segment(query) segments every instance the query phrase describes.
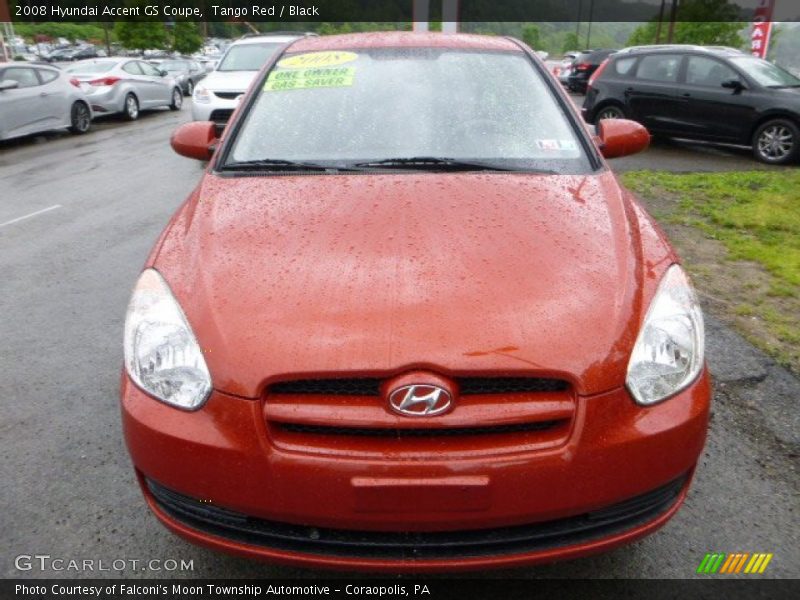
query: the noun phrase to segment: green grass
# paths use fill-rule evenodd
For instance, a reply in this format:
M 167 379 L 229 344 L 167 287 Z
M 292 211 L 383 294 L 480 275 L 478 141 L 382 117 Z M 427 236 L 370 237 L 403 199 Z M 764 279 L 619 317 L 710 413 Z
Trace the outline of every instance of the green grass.
M 633 172 L 622 175 L 623 183 L 653 206 L 653 215 L 660 221 L 695 228 L 704 236 L 719 241 L 727 251 L 727 256 L 722 258 L 735 268 L 737 260 L 750 261 L 762 266 L 767 276 L 767 290 L 755 282 L 745 280 L 746 275 L 738 282 L 740 290 L 753 295 L 746 299 L 732 292 L 726 312 L 734 319 L 755 319 L 766 327 L 766 332 L 760 334 L 752 321 L 742 326 L 744 335 L 783 364 L 800 374 L 800 169 L 789 168 L 778 171 L 679 174 L 647 171 Z M 714 268 L 687 263 L 687 270 L 714 281 Z
M 725 245 L 732 259 L 749 260 L 763 265 L 775 278 L 771 293 L 777 296 L 796 295 L 800 284 L 800 170 L 791 168 L 783 171 L 770 171 L 679 174 L 645 171 L 623 174 L 623 181 L 631 189 L 645 196 L 662 190 L 679 197 L 679 212 L 673 217 L 683 223 L 696 226 Z

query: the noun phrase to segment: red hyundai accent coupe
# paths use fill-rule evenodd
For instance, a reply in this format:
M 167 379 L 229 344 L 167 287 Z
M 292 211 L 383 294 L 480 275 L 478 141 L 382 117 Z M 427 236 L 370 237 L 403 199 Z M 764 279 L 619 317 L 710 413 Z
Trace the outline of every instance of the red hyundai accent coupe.
M 436 571 L 535 564 L 604 551 L 654 531 L 674 515 L 685 497 L 706 437 L 710 398 L 701 310 L 680 261 L 654 222 L 615 178 L 604 159 L 645 149 L 650 137 L 640 125 L 624 120 L 602 120 L 596 137 L 589 132 L 560 86 L 530 49 L 514 39 L 465 35 L 387 33 L 308 38 L 289 44 L 258 76 L 218 141 L 213 122 L 186 123 L 171 138 L 176 152 L 210 162 L 199 183 L 161 235 L 135 287 L 126 316 L 121 397 L 125 438 L 146 502 L 165 526 L 190 541 L 235 554 L 282 563 L 361 570 Z

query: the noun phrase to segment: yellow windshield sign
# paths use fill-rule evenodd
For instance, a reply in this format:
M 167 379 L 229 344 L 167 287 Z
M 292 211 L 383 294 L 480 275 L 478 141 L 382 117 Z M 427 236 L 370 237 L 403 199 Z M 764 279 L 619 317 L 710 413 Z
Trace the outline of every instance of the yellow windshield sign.
M 289 69 L 301 69 L 327 67 L 336 66 L 354 61 L 358 58 L 357 54 L 352 52 L 332 51 L 326 51 L 322 52 L 306 53 L 285 58 L 278 62 L 278 67 Z
M 273 91 L 318 88 L 349 87 L 353 85 L 355 71 L 355 67 L 340 67 L 338 68 L 327 68 L 321 69 L 317 68 L 282 71 L 272 71 L 264 85 L 264 91 Z

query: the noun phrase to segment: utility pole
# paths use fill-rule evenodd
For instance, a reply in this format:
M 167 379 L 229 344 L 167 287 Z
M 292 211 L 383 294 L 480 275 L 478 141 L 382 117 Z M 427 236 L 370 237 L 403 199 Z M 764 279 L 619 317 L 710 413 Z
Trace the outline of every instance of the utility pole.
M 586 49 L 591 49 L 590 39 L 592 26 L 593 14 L 594 0 L 590 0 L 589 18 L 587 36 Z
M 580 18 L 582 10 L 582 0 L 578 0 L 578 10 L 576 16 L 576 34 L 575 32 L 576 40 L 576 45 L 579 46 L 580 34 Z M 575 50 L 579 50 L 576 47 Z
M 670 19 L 668 31 L 668 36 L 667 43 L 672 45 L 673 41 L 674 29 L 677 12 L 678 5 L 680 0 L 672 0 L 671 10 L 670 15 Z
M 430 4 L 429 0 L 413 0 L 412 7 L 412 30 L 415 32 L 425 32 L 429 31 Z
M 458 8 L 459 0 L 442 0 L 442 33 L 458 33 L 459 17 L 459 13 Z
M 109 23 L 105 21 L 102 22 L 102 27 L 104 31 L 104 36 L 107 56 L 112 56 L 110 45 Z
M 660 45 L 661 37 L 662 25 L 663 21 L 665 8 L 666 0 L 661 0 L 656 35 L 655 43 Z

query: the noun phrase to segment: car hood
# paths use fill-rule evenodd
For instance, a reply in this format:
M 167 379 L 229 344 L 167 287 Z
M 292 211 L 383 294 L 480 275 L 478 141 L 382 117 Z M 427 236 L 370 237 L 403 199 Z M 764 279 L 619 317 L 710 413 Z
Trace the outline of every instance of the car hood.
M 216 389 L 246 397 L 257 397 L 271 381 L 289 377 L 388 375 L 423 367 L 447 374 L 483 373 L 552 376 L 569 379 L 581 394 L 594 394 L 623 384 L 629 354 L 642 316 L 642 291 L 646 280 L 651 288 L 669 264 L 668 250 L 661 246 L 659 258 L 644 259 L 637 207 L 623 193 L 610 171 L 590 176 L 559 176 L 520 174 L 384 174 L 250 177 L 228 178 L 208 173 L 171 224 L 150 263 L 165 276 L 204 350 Z
M 258 73 L 255 71 L 213 71 L 205 77 L 202 85 L 208 89 L 216 91 L 222 91 L 245 92 Z

